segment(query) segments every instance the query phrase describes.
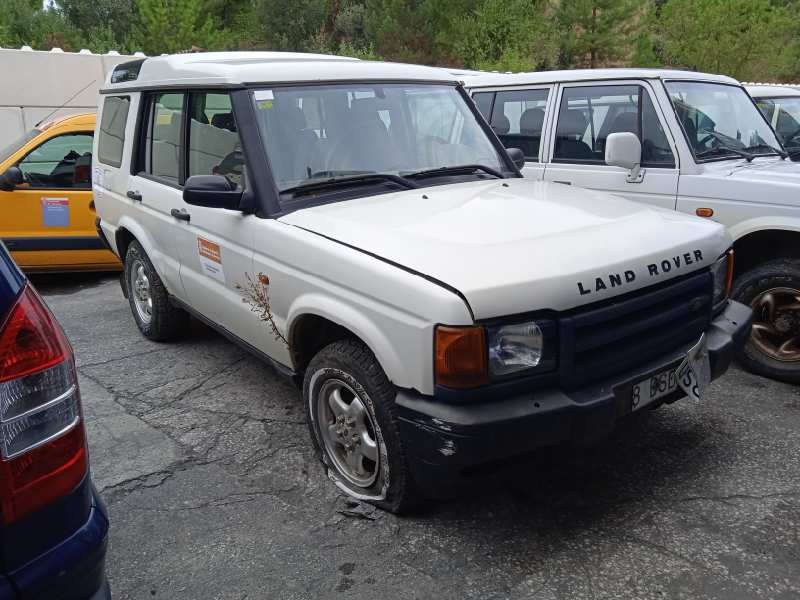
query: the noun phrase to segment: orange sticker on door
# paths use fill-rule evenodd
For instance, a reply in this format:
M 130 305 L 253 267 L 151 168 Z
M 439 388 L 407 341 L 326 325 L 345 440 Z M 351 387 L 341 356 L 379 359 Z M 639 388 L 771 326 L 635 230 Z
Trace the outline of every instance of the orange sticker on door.
M 197 241 L 198 255 L 202 271 L 205 275 L 209 276 L 225 284 L 225 277 L 222 262 L 221 250 L 220 245 L 198 236 Z

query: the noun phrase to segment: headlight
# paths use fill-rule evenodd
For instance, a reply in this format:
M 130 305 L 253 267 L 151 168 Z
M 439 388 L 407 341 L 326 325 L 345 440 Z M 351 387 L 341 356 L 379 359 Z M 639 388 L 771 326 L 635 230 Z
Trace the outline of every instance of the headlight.
M 488 340 L 489 370 L 492 376 L 500 377 L 527 370 L 540 368 L 548 368 L 552 366 L 548 350 L 547 333 L 553 329 L 552 322 L 544 321 L 532 321 L 516 324 L 500 325 L 487 328 Z
M 728 298 L 731 289 L 733 272 L 733 250 L 731 249 L 724 254 L 712 265 L 711 270 L 713 278 L 713 306 L 717 306 L 721 302 Z

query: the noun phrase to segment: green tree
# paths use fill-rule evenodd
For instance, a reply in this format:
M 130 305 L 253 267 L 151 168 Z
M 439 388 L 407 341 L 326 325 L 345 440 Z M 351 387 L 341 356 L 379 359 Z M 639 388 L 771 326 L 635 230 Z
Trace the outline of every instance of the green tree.
M 253 16 L 260 45 L 276 50 L 308 51 L 319 50 L 319 46 L 325 44 L 320 42 L 327 15 L 327 0 L 293 0 L 289 2 L 282 0 L 255 0 Z
M 563 67 L 585 67 L 594 68 L 611 64 L 626 64 L 631 54 L 631 49 L 639 26 L 645 17 L 647 4 L 641 0 L 559 0 L 555 6 L 555 18 L 559 42 L 559 64 Z
M 86 47 L 98 52 L 105 52 L 109 50 L 127 51 L 134 50 L 126 47 L 126 43 L 135 15 L 134 0 L 58 0 L 58 7 L 72 28 L 80 32 Z
M 197 0 L 135 0 L 135 7 L 138 13 L 129 45 L 140 48 L 147 54 L 171 53 L 187 51 L 195 47 L 212 50 L 224 47 L 226 39 L 225 34 L 206 9 L 205 3 Z
M 80 49 L 80 34 L 66 20 L 61 12 L 56 8 L 45 9 L 40 0 L 4 0 L 0 14 L 0 46 L 11 47 L 19 47 L 23 45 L 29 45 L 36 49 L 49 49 L 55 47 L 60 47 L 65 50 L 73 50 Z
M 764 80 L 784 76 L 790 73 L 793 66 L 797 74 L 797 48 L 795 40 L 798 32 L 797 3 L 793 3 L 794 10 L 786 9 L 787 3 L 776 3 L 766 0 L 668 0 L 663 6 L 655 23 L 654 38 L 660 48 L 661 58 L 666 64 L 730 75 L 743 80 L 754 79 Z
M 467 67 L 486 70 L 513 71 L 522 71 L 547 68 L 554 64 L 556 57 L 555 31 L 548 17 L 547 4 L 542 0 L 485 0 L 470 13 L 456 20 L 454 45 L 460 59 Z

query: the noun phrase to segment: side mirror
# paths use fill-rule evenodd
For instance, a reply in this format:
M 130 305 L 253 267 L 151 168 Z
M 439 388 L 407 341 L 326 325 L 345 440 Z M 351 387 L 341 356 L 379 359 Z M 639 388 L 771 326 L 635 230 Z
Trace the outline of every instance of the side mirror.
M 522 150 L 518 148 L 507 148 L 506 151 L 509 157 L 518 169 L 522 169 L 525 165 L 525 158 L 524 154 Z
M 606 140 L 605 151 L 605 160 L 606 164 L 623 168 L 629 170 L 626 181 L 630 183 L 639 183 L 643 181 L 644 175 L 644 170 L 640 168 L 642 151 L 641 143 L 635 134 L 628 132 L 621 132 L 609 134 Z
M 183 198 L 186 203 L 191 205 L 239 210 L 243 192 L 237 185 L 222 175 L 196 175 L 188 178 L 185 184 L 183 192 Z
M 3 173 L 0 177 L 0 190 L 7 191 L 13 191 L 17 185 L 23 184 L 24 179 L 22 171 L 17 166 L 12 166 Z
M 610 133 L 606 139 L 605 152 L 605 161 L 608 165 L 621 167 L 626 169 L 631 170 L 638 166 L 641 162 L 641 144 L 638 138 L 635 134 L 628 132 Z

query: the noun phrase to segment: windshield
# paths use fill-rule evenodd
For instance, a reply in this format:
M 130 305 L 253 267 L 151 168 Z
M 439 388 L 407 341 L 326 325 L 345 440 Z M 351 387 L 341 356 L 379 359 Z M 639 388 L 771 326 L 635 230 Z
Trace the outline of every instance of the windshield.
M 800 151 L 800 96 L 794 97 L 764 98 L 757 98 L 756 103 L 777 133 L 789 153 Z
M 31 129 L 7 146 L 0 150 L 0 163 L 4 162 L 23 146 L 42 132 L 38 129 Z
M 276 183 L 281 192 L 334 179 L 351 178 L 361 175 L 380 174 L 383 178 L 369 178 L 369 181 L 402 182 L 407 175 L 419 177 L 419 171 L 467 165 L 478 168 L 461 172 L 460 177 L 484 177 L 491 171 L 509 174 L 509 169 L 455 86 L 411 83 L 405 84 L 372 84 L 355 83 L 255 90 L 254 95 L 258 122 Z M 433 183 L 437 174 L 427 174 L 410 185 L 416 187 Z
M 723 159 L 775 154 L 783 151 L 774 133 L 743 88 L 732 85 L 698 82 L 673 81 L 665 83 L 670 97 L 687 139 L 698 162 Z

